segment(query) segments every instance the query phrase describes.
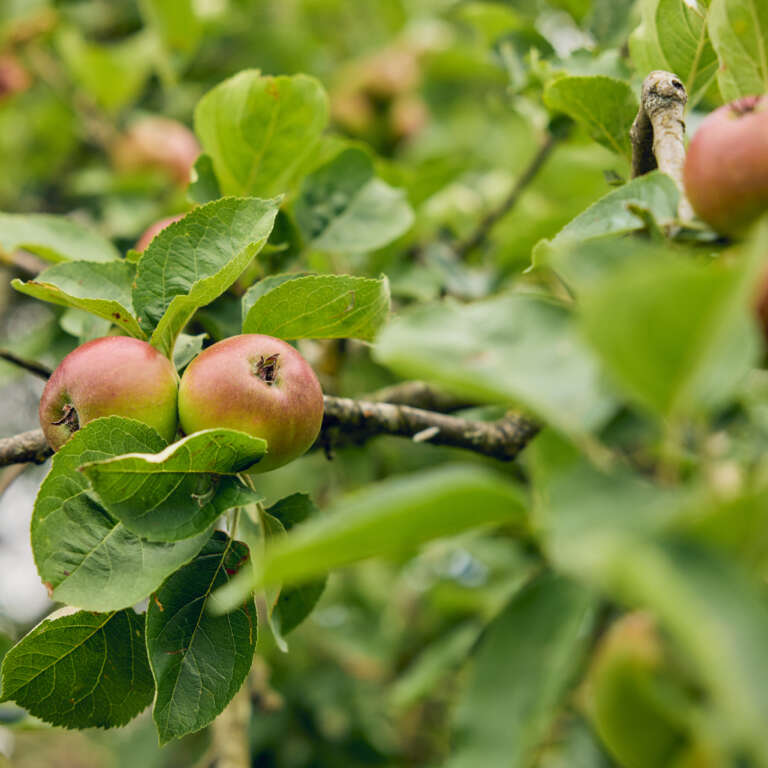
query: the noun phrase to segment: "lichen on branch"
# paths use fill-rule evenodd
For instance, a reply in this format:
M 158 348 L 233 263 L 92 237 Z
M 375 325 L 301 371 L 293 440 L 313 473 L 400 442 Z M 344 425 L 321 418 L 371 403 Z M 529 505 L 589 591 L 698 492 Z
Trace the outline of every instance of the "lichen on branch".
M 683 169 L 685 158 L 685 132 L 684 111 L 687 100 L 687 92 L 680 78 L 670 72 L 655 69 L 643 81 L 640 107 L 630 131 L 633 152 L 632 161 L 632 176 L 637 177 L 657 168 L 671 177 L 679 190 L 678 218 L 683 221 L 691 220 L 694 215 L 683 186 Z

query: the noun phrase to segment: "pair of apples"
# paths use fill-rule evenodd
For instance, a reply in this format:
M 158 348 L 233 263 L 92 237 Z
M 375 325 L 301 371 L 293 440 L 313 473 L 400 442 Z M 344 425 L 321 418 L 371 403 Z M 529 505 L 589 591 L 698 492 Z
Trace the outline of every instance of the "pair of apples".
M 296 349 L 278 338 L 257 334 L 244 334 L 223 340 L 205 349 L 189 364 L 180 380 L 172 363 L 148 343 L 131 337 L 111 336 L 87 342 L 66 356 L 50 378 L 41 397 L 39 415 L 42 428 L 51 447 L 57 451 L 81 426 L 99 417 L 117 415 L 138 420 L 154 428 L 169 442 L 175 438 L 179 425 L 185 434 L 213 428 L 236 429 L 267 441 L 268 453 L 251 471 L 265 472 L 286 464 L 306 452 L 319 435 L 323 414 L 323 393 L 314 371 Z

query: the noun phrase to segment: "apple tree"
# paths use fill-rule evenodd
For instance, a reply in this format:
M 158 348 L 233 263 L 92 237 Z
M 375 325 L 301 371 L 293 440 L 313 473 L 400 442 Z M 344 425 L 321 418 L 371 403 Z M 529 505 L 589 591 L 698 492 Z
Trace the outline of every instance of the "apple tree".
M 58 609 L 1 646 L 1 696 L 20 729 L 44 723 L 68 729 L 119 728 L 149 709 L 160 745 L 213 732 L 207 759 L 233 765 L 410 765 L 625 768 L 768 767 L 768 508 L 766 339 L 768 335 L 768 5 L 756 0 L 539 0 L 496 3 L 266 3 L 269 33 L 251 20 L 256 3 L 116 2 L 98 24 L 62 4 L 0 11 L 0 131 L 29 113 L 58 123 L 60 144 L 45 144 L 42 168 L 23 137 L 0 136 L 9 171 L 0 182 L 0 252 L 17 306 L 47 312 L 49 335 L 16 326 L 0 355 L 18 375 L 47 379 L 37 424 L 0 439 L 0 467 L 45 464 L 46 472 L 31 506 L 30 543 L 38 576 Z M 326 754 L 308 721 L 345 733 Z M 316 669 L 324 658 L 340 668 L 332 683 Z

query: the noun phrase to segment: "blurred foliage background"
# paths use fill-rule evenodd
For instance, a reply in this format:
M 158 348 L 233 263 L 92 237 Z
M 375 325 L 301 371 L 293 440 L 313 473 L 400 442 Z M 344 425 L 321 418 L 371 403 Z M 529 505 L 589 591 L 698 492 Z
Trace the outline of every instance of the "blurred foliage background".
M 543 278 L 526 274 L 533 244 L 553 234 L 629 172 L 628 164 L 573 125 L 552 126 L 540 93 L 555 73 L 610 75 L 640 83 L 625 42 L 641 16 L 632 0 L 511 0 L 507 3 L 428 0 L 5 0 L 0 5 L 0 211 L 69 213 L 127 250 L 155 220 L 186 211 L 189 156 L 197 153 L 190 129 L 197 100 L 216 83 L 247 67 L 269 74 L 309 73 L 321 79 L 330 96 L 333 133 L 372 146 L 379 176 L 404 190 L 415 213 L 415 225 L 394 243 L 367 254 L 308 253 L 295 244 L 289 220 L 281 221 L 266 269 L 308 269 L 389 276 L 398 305 L 449 295 L 460 301 L 484 297 L 511 283 L 523 286 Z M 252 673 L 255 704 L 251 728 L 253 765 L 262 768 L 417 766 L 440 762 L 448 753 L 450 728 L 464 674 L 461 662 L 487 622 L 535 568 L 529 542 L 478 533 L 428 546 L 414 558 L 393 563 L 372 562 L 335 574 L 315 614 L 290 637 L 290 655 L 268 648 Z M 12 732 L 0 727 L 0 748 L 21 768 L 115 768 L 205 765 L 210 734 L 203 732 L 160 750 L 148 715 L 116 732 L 67 733 L 32 724 Z M 457 458 L 458 453 L 383 437 L 365 448 L 340 448 L 331 462 L 318 452 L 263 478 L 268 502 L 299 489 L 322 501 L 376 479 Z M 1 624 L 17 637 L 49 609 L 28 551 L 28 517 L 42 470 L 9 468 L 0 475 Z M 77 311 L 52 309 L 10 291 L 8 278 L 29 270 L 1 249 L 0 338 L 17 353 L 54 364 L 82 339 L 103 333 Z M 358 395 L 392 383 L 392 375 L 374 363 L 362 344 L 311 344 L 305 349 L 331 394 Z M 460 260 L 444 243 L 466 237 L 505 198 L 539 146 L 548 127 L 568 132 L 512 212 L 500 222 L 484 246 Z M 5 436 L 35 427 L 40 383 L 4 364 L 0 366 L 0 429 Z M 580 754 L 591 765 L 611 765 L 575 712 L 563 720 L 538 765 L 569 767 Z M 232 293 L 198 316 L 199 329 L 216 338 L 237 332 L 238 297 Z M 14 720 L 14 708 L 4 707 L 0 718 Z

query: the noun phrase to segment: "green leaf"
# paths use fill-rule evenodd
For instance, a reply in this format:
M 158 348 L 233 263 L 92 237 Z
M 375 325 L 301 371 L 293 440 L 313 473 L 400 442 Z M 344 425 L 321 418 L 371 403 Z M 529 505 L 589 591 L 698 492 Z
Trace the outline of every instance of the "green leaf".
M 620 599 L 649 608 L 658 616 L 663 626 L 676 640 L 694 668 L 697 676 L 711 696 L 712 718 L 734 746 L 752 756 L 760 767 L 768 765 L 768 743 L 765 738 L 764 714 L 768 705 L 768 665 L 765 661 L 764 649 L 768 643 L 768 613 L 763 586 L 748 579 L 736 563 L 684 542 L 667 542 L 656 544 L 627 541 L 613 549 L 610 559 L 602 565 L 600 580 Z
M 46 722 L 67 728 L 114 727 L 124 725 L 151 703 L 154 692 L 144 641 L 144 619 L 131 610 L 107 613 L 79 612 L 58 618 L 44 620 L 9 651 L 4 660 L 2 668 L 2 701 L 12 700 Z
M 719 60 L 718 81 L 723 98 L 728 101 L 746 96 L 762 94 L 768 90 L 768 5 L 762 0 L 712 0 L 709 15 L 709 33 Z
M 341 152 L 333 159 L 305 178 L 295 208 L 296 220 L 305 238 L 317 249 L 345 253 L 360 253 L 382 247 L 407 231 L 413 223 L 413 212 L 402 191 L 395 189 L 376 177 L 371 157 L 361 149 L 351 148 Z
M 467 305 L 458 305 L 447 302 L 423 306 L 404 312 L 384 329 L 378 339 L 375 355 L 379 361 L 403 375 L 431 382 L 471 401 L 521 404 L 563 432 L 580 437 L 604 423 L 616 406 L 602 383 L 597 360 L 578 335 L 567 310 L 550 300 L 527 294 L 510 294 Z
M 629 160 L 631 156 L 631 149 L 629 131 L 638 110 L 638 100 L 628 83 L 606 76 L 568 76 L 556 79 L 548 85 L 544 92 L 544 100 L 549 109 L 563 112 L 587 127 L 593 139 L 604 146 Z
M 242 485 L 234 476 L 254 464 L 266 453 L 266 441 L 237 431 L 225 429 L 208 429 L 188 436 L 170 445 L 159 453 L 133 452 L 84 464 L 81 468 L 108 511 L 135 534 L 151 541 L 174 541 L 201 534 L 228 509 L 259 501 L 260 497 Z
M 13 647 L 14 643 L 12 639 L 5 632 L 0 632 L 0 664 L 9 650 Z
M 181 220 L 173 223 L 161 231 L 150 243 L 138 265 L 133 293 L 133 301 L 141 324 L 147 331 L 154 329 L 150 342 L 170 358 L 178 335 L 197 309 L 211 302 L 229 288 L 267 241 L 279 206 L 279 200 L 241 199 L 225 198 L 194 209 Z
M 157 690 L 153 714 L 161 745 L 206 726 L 220 714 L 242 685 L 251 667 L 257 636 L 256 611 L 252 597 L 226 615 L 214 616 L 207 609 L 211 592 L 228 583 L 238 570 L 247 566 L 249 557 L 247 547 L 217 531 L 194 560 L 170 576 L 149 602 L 147 613 L 147 648 Z
M 162 450 L 166 443 L 153 429 L 139 422 L 117 417 L 108 417 L 91 422 L 81 429 L 54 455 L 51 469 L 41 486 L 35 503 L 31 527 L 31 543 L 38 571 L 55 600 L 91 610 L 112 610 L 134 605 L 159 586 L 168 575 L 195 556 L 208 538 L 209 533 L 177 543 L 152 543 L 137 537 L 116 520 L 92 498 L 87 478 L 77 469 L 83 464 L 135 451 L 153 452 Z
M 389 313 L 390 305 L 389 283 L 386 277 L 372 279 L 342 275 L 299 275 L 295 276 L 274 276 L 257 283 L 243 297 L 243 333 L 261 333 L 285 339 L 312 338 L 357 338 L 371 342 Z
M 660 416 L 685 417 L 700 413 L 723 403 L 730 397 L 758 359 L 760 346 L 750 308 L 751 285 L 744 268 L 719 262 L 699 264 L 678 258 L 673 254 L 664 254 L 665 258 L 626 263 L 582 293 L 580 306 L 582 326 L 589 341 L 600 354 L 605 365 L 630 398 Z
M 550 240 L 542 240 L 536 246 L 533 253 L 533 264 L 548 263 L 553 250 L 576 243 L 634 232 L 646 228 L 643 220 L 630 209 L 630 204 L 647 209 L 662 226 L 676 220 L 679 195 L 677 188 L 670 177 L 657 170 L 636 178 L 610 192 L 573 219 Z
M 323 577 L 298 586 L 290 586 L 283 588 L 273 609 L 271 618 L 281 636 L 288 634 L 306 619 L 315 607 L 325 588 L 327 577 Z M 284 531 L 289 531 L 298 525 L 318 516 L 319 510 L 307 494 L 295 493 L 278 501 L 267 509 L 267 513 L 273 518 L 279 521 Z
M 77 339 L 79 345 L 91 340 L 107 336 L 111 327 L 111 322 L 82 310 L 74 308 L 67 308 L 59 318 L 59 324 L 64 331 Z
M 717 56 L 708 37 L 707 22 L 709 0 L 700 0 L 695 4 L 681 0 L 654 0 L 656 7 L 653 16 L 655 31 L 661 51 L 666 60 L 666 68 L 682 79 L 687 91 L 689 108 L 698 104 L 713 82 L 717 73 L 718 65 Z
M 591 729 L 580 719 L 576 719 L 559 723 L 554 736 L 554 741 L 543 750 L 536 768 L 615 768 L 615 764 L 606 756 Z
M 489 626 L 478 650 L 471 673 L 469 687 L 460 703 L 455 751 L 445 768 L 473 768 L 480 765 L 502 765 L 509 768 L 527 768 L 550 732 L 567 692 L 585 656 L 593 621 L 595 600 L 586 589 L 557 575 L 545 573 L 517 593 L 499 617 Z
M 212 161 L 209 155 L 203 153 L 198 156 L 193 168 L 192 181 L 188 188 L 187 193 L 189 200 L 195 203 L 203 204 L 217 200 L 222 196 L 215 174 Z
M 708 34 L 707 23 L 709 11 L 709 0 L 699 0 L 695 3 L 687 0 L 643 0 L 639 4 L 642 15 L 642 23 L 630 37 L 630 48 L 636 69 L 642 76 L 653 70 L 671 70 L 684 82 L 688 95 L 688 108 L 697 105 L 714 83 L 718 65 L 717 58 Z
M 618 617 L 602 635 L 593 657 L 585 684 L 590 691 L 588 710 L 591 719 L 603 742 L 621 766 L 687 765 L 681 757 L 690 747 L 690 726 L 696 714 L 692 696 L 684 687 L 689 681 L 684 678 L 679 667 L 670 663 L 665 657 L 665 648 L 655 620 L 648 612 L 639 611 Z
M 155 30 L 166 49 L 187 54 L 191 53 L 195 50 L 204 30 L 201 21 L 197 15 L 194 0 L 140 0 L 139 5 L 142 15 L 146 20 L 147 24 Z
M 676 525 L 691 499 L 685 491 L 660 487 L 624 472 L 610 476 L 596 472 L 572 448 L 544 433 L 532 445 L 537 526 L 543 536 L 546 551 L 559 569 L 594 584 L 615 600 L 651 610 L 674 640 L 695 674 L 697 684 L 707 689 L 708 722 L 717 722 L 724 741 L 739 749 L 747 749 L 758 759 L 757 765 L 768 766 L 768 743 L 765 739 L 764 714 L 768 705 L 768 667 L 763 649 L 768 645 L 768 612 L 763 585 L 751 581 L 734 561 L 692 543 L 670 538 L 666 532 Z
M 142 339 L 147 337 L 133 313 L 131 297 L 131 286 L 136 270 L 135 265 L 122 261 L 101 263 L 80 261 L 73 261 L 54 265 L 43 271 L 36 279 L 25 282 L 18 279 L 12 280 L 12 286 L 22 293 L 47 302 L 83 310 L 111 322 L 123 330 L 128 335 Z
M 156 45 L 152 37 L 142 33 L 122 38 L 119 43 L 103 44 L 86 40 L 76 27 L 61 28 L 57 38 L 57 47 L 74 80 L 102 108 L 111 113 L 115 113 L 138 97 L 152 69 Z
M 407 712 L 416 704 L 432 695 L 449 674 L 459 668 L 466 660 L 472 648 L 476 643 L 483 629 L 483 625 L 477 620 L 464 622 L 455 628 L 443 633 L 419 652 L 416 658 L 391 686 L 389 693 L 389 699 L 393 707 L 400 712 Z
M 473 467 L 458 465 L 387 480 L 370 486 L 338 502 L 321 517 L 308 521 L 267 547 L 263 561 L 257 564 L 256 584 L 245 576 L 217 594 L 214 605 L 219 610 L 234 606 L 253 588 L 274 584 L 302 583 L 338 567 L 370 557 L 400 555 L 428 540 L 453 535 L 475 527 L 506 523 L 520 526 L 526 502 L 522 493 L 514 484 L 492 472 Z
M 221 192 L 225 195 L 251 195 L 269 197 L 288 191 L 297 172 L 314 151 L 328 120 L 328 101 L 322 86 L 316 79 L 303 75 L 273 77 L 260 75 L 257 70 L 245 70 L 215 87 L 199 101 L 195 111 L 195 130 L 205 151 L 211 158 Z
M 203 333 L 195 335 L 182 334 L 178 337 L 177 342 L 174 348 L 173 361 L 175 368 L 180 371 L 197 356 L 202 349 L 203 343 L 208 337 L 208 333 Z
M 105 262 L 119 259 L 119 253 L 112 243 L 71 218 L 46 214 L 22 214 L 0 213 L 0 249 L 9 253 L 21 248 L 52 262 L 67 261 L 82 261 Z

